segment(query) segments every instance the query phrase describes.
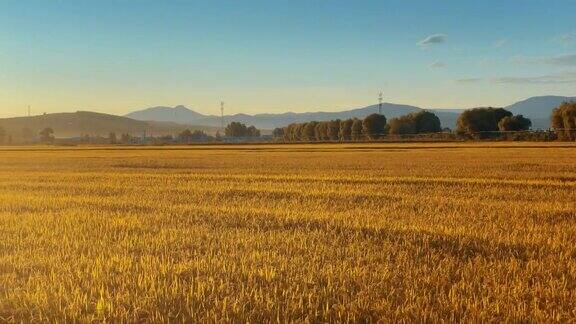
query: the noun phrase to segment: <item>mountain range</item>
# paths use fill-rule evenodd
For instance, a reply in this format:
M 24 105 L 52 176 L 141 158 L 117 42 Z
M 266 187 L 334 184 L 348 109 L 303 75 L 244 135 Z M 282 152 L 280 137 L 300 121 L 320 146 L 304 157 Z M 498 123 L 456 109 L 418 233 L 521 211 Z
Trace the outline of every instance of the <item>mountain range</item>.
M 78 137 L 87 134 L 93 136 L 108 136 L 112 131 L 118 135 L 126 133 L 136 136 L 140 136 L 145 133 L 153 136 L 174 135 L 186 129 L 195 130 L 202 130 L 213 136 L 220 127 L 221 120 L 219 116 L 201 114 L 183 106 L 175 107 L 155 107 L 133 112 L 125 116 L 118 116 L 85 111 L 81 111 L 73 113 L 57 113 L 26 117 L 6 118 L 0 119 L 0 126 L 16 140 L 24 136 L 24 133 L 36 134 L 44 128 L 49 127 L 53 128 L 57 137 Z M 377 104 L 365 107 L 335 112 L 282 113 L 278 114 L 258 114 L 254 115 L 240 114 L 224 116 L 225 123 L 236 121 L 255 126 L 263 130 L 262 134 L 269 134 L 274 127 L 282 127 L 294 122 L 320 121 L 336 119 L 361 118 L 378 111 Z M 533 123 L 533 129 L 548 129 L 550 124 L 549 118 L 552 110 L 563 102 L 568 101 L 576 101 L 576 97 L 543 96 L 530 98 L 505 107 L 515 114 L 521 114 L 531 119 Z M 383 114 L 389 119 L 423 109 L 415 106 L 385 103 L 383 107 Z M 435 112 L 442 122 L 443 127 L 455 128 L 457 117 L 465 109 L 427 109 Z
M 291 123 L 298 122 L 318 121 L 338 119 L 361 118 L 378 111 L 378 105 L 371 105 L 366 107 L 352 109 L 336 112 L 313 112 L 297 113 L 291 112 L 275 114 L 270 113 L 251 115 L 244 114 L 224 115 L 225 124 L 234 121 L 240 122 L 263 129 L 271 129 L 285 126 Z M 156 121 L 180 123 L 218 127 L 221 123 L 221 116 L 205 115 L 192 110 L 184 106 L 169 107 L 159 106 L 131 112 L 126 117 L 142 121 Z M 515 114 L 521 114 L 532 120 L 534 129 L 544 129 L 549 127 L 549 117 L 552 110 L 564 101 L 576 100 L 576 97 L 548 96 L 540 96 L 527 99 L 505 107 L 504 108 L 511 111 Z M 410 113 L 422 110 L 423 108 L 407 105 L 384 103 L 382 109 L 383 114 L 389 119 Z M 440 119 L 443 127 L 455 128 L 458 115 L 465 109 L 426 109 L 434 112 Z

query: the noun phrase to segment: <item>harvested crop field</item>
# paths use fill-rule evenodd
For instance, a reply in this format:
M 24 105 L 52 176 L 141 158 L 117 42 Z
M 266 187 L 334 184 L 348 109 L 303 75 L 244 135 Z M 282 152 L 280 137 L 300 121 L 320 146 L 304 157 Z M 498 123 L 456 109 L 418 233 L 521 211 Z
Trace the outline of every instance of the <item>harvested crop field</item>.
M 7 148 L 0 150 L 0 321 L 170 321 L 227 322 L 298 321 L 324 322 L 345 321 L 576 321 L 576 145 L 557 143 L 487 143 L 417 144 L 249 145 L 169 147 Z

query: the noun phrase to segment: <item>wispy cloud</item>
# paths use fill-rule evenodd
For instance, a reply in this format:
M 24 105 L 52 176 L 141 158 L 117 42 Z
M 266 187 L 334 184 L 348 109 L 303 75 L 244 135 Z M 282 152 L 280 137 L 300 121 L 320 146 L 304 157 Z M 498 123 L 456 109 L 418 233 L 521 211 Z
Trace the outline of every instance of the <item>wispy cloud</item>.
M 457 79 L 456 82 L 459 83 L 476 83 L 484 80 L 481 78 L 463 78 L 461 79 Z
M 540 60 L 544 63 L 556 65 L 561 65 L 576 66 L 576 54 L 567 54 L 565 55 L 561 55 L 553 57 L 545 58 L 544 58 Z
M 576 66 L 576 54 L 563 54 L 565 55 L 560 55 L 548 57 L 533 58 L 525 57 L 520 55 L 512 57 L 510 61 L 514 63 L 529 64 L 543 64 L 565 66 Z
M 513 77 L 501 77 L 492 79 L 493 82 L 501 84 L 571 84 L 576 83 L 576 72 L 565 72 L 563 73 L 555 74 L 539 76 Z
M 446 42 L 446 35 L 442 34 L 435 34 L 429 36 L 418 42 L 418 45 L 422 47 L 428 47 L 432 45 L 440 44 Z
M 497 48 L 501 48 L 508 44 L 508 39 L 502 38 L 504 39 L 500 39 L 496 41 L 493 45 L 493 46 Z
M 442 68 L 446 67 L 446 64 L 444 62 L 438 61 L 436 61 L 429 65 L 430 68 Z
M 565 45 L 571 44 L 575 42 L 576 42 L 576 31 L 562 35 L 558 36 L 553 39 L 554 41 Z

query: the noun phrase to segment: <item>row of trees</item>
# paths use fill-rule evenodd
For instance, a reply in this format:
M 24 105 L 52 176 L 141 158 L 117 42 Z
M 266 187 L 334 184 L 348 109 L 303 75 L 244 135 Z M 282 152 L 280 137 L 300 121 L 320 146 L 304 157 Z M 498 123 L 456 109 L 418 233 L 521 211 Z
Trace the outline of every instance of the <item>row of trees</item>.
M 474 134 L 483 137 L 487 137 L 491 135 L 491 133 L 529 130 L 532 124 L 530 120 L 522 115 L 514 115 L 509 111 L 502 108 L 495 108 L 490 107 L 486 108 L 479 108 L 467 110 L 461 113 L 457 121 L 457 133 Z
M 273 137 L 282 138 L 286 141 L 301 141 L 356 140 L 366 137 L 373 139 L 380 137 L 386 130 L 386 119 L 384 115 L 372 114 L 362 120 L 357 118 L 342 120 L 323 121 L 321 122 L 313 121 L 305 123 L 294 123 L 282 128 L 276 128 L 273 132 Z
M 344 120 L 336 120 L 319 122 L 315 121 L 304 123 L 294 123 L 282 128 L 278 128 L 273 131 L 273 136 L 288 141 L 336 141 L 361 140 L 366 139 L 373 140 L 389 135 L 437 134 L 443 131 L 440 120 L 432 111 L 417 111 L 387 121 L 385 115 L 375 114 L 369 115 L 364 120 L 355 118 Z M 530 129 L 531 121 L 521 115 L 514 115 L 505 109 L 488 107 L 468 110 L 462 113 L 457 120 L 457 127 L 455 135 L 465 135 L 480 138 L 492 137 L 503 132 L 522 131 Z M 451 132 L 448 128 L 443 132 Z
M 238 122 L 232 122 L 227 125 L 224 131 L 226 137 L 237 138 L 252 138 L 261 136 L 261 132 L 255 126 L 251 126 L 247 127 L 245 124 Z
M 375 140 L 389 134 L 411 134 L 432 133 L 441 131 L 441 126 L 439 118 L 433 113 L 426 111 L 415 112 L 398 118 L 393 118 L 388 122 L 385 116 L 380 114 L 372 114 L 363 119 L 354 118 L 343 120 L 319 121 L 313 121 L 305 123 L 294 123 L 282 128 L 276 128 L 273 132 L 274 138 L 282 138 L 286 141 L 335 141 L 339 140 L 343 141 L 367 139 Z
M 201 130 L 193 130 L 187 129 L 174 136 L 170 135 L 166 135 L 158 137 L 148 138 L 154 143 L 160 143 L 165 144 L 176 143 L 185 144 L 203 142 L 218 142 L 224 140 L 218 131 L 215 136 L 209 135 L 205 132 Z M 236 122 L 231 122 L 225 129 L 225 133 L 226 137 L 235 138 L 255 138 L 261 136 L 260 130 L 256 129 L 253 125 L 248 127 L 244 124 Z M 139 138 L 126 133 L 122 135 L 119 141 L 115 133 L 110 133 L 107 141 L 111 144 L 133 144 L 139 142 Z M 101 138 L 97 138 L 91 142 L 102 142 Z M 88 144 L 91 141 L 87 141 Z
M 119 136 L 114 132 L 110 132 L 107 137 L 85 134 L 75 139 L 61 139 L 63 143 L 105 144 L 136 144 L 146 142 L 163 144 L 178 143 L 211 142 L 215 142 L 225 140 L 218 131 L 214 137 L 201 130 L 193 130 L 187 129 L 174 136 L 170 135 L 166 135 L 158 137 L 143 137 L 133 136 L 125 132 Z M 50 144 L 55 142 L 54 130 L 49 126 L 36 133 L 27 128 L 23 129 L 21 135 L 17 137 L 20 143 L 30 143 L 37 142 Z M 248 127 L 244 124 L 237 122 L 232 122 L 226 127 L 225 131 L 226 137 L 233 138 L 257 138 L 261 136 L 260 130 L 253 126 Z M 12 136 L 4 128 L 0 126 L 0 144 L 12 144 Z
M 54 140 L 54 132 L 52 128 L 48 127 L 43 129 L 36 135 L 30 130 L 26 128 L 22 130 L 21 138 L 27 141 L 32 141 L 36 136 L 41 143 L 52 143 Z M 7 132 L 3 127 L 0 127 L 0 144 L 11 144 L 13 140 L 12 135 Z
M 294 123 L 282 128 L 275 128 L 272 137 L 288 141 L 343 141 L 368 139 L 373 140 L 389 135 L 436 134 L 442 132 L 440 119 L 433 113 L 429 111 L 419 111 L 395 118 L 388 121 L 384 115 L 372 114 L 363 119 L 354 118 L 343 120 L 321 121 L 313 121 L 305 123 Z M 459 115 L 455 133 L 446 128 L 442 134 L 451 134 L 451 136 L 464 136 L 477 138 L 500 137 L 507 132 L 518 132 L 529 130 L 532 124 L 530 120 L 521 115 L 514 115 L 505 109 L 488 107 L 466 110 Z M 576 140 L 576 102 L 566 102 L 553 110 L 551 118 L 551 125 L 554 131 L 550 136 L 540 137 L 536 136 L 531 139 L 545 139 Z M 192 131 L 187 129 L 174 137 L 169 135 L 155 138 L 153 142 L 167 143 L 217 142 L 223 140 L 219 133 L 214 136 L 209 135 L 203 131 L 197 130 Z M 231 122 L 224 130 L 226 138 L 257 138 L 261 136 L 260 130 L 253 126 L 248 126 L 238 122 Z M 124 133 L 119 139 L 115 133 L 110 133 L 108 138 L 100 137 L 93 138 L 87 135 L 82 136 L 81 142 L 88 143 L 132 144 L 139 143 L 138 138 Z M 22 130 L 21 138 L 27 141 L 38 141 L 44 143 L 51 143 L 55 142 L 54 131 L 51 127 L 46 127 L 36 134 L 28 128 Z M 13 138 L 4 128 L 0 127 L 0 144 L 11 143 Z

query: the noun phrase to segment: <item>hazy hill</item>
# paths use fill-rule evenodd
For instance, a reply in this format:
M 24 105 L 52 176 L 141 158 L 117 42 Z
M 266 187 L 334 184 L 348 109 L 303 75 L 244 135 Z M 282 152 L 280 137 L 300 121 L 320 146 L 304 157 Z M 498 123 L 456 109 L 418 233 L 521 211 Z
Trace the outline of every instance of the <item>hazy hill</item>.
M 199 119 L 209 117 L 194 111 L 180 105 L 181 106 L 171 107 L 159 106 L 133 112 L 124 116 L 133 119 L 143 121 L 161 121 L 181 123 L 191 123 Z
M 255 126 L 262 129 L 272 129 L 276 127 L 282 127 L 295 122 L 319 121 L 336 119 L 359 118 L 363 118 L 370 114 L 378 111 L 378 105 L 371 106 L 337 112 L 318 112 L 296 113 L 291 112 L 276 114 L 260 114 L 252 115 L 242 114 L 228 115 L 224 116 L 225 123 L 236 121 Z M 173 108 L 163 107 L 158 107 L 150 108 L 134 112 L 125 116 L 140 120 L 171 121 L 176 120 L 196 125 L 219 126 L 221 122 L 220 116 L 209 116 L 200 114 L 182 106 L 178 106 Z M 422 109 L 414 106 L 386 103 L 383 106 L 383 112 L 388 119 L 393 118 Z M 458 114 L 445 110 L 436 110 L 439 117 L 447 127 L 453 127 Z
M 532 97 L 508 106 L 504 108 L 516 114 L 521 114 L 531 119 L 533 124 L 533 128 L 538 129 L 538 128 L 545 129 L 550 127 L 550 117 L 552 110 L 564 102 L 569 101 L 576 101 L 576 97 L 548 96 L 541 96 L 537 97 Z
M 93 136 L 108 136 L 109 132 L 114 132 L 118 135 L 126 133 L 136 136 L 140 136 L 145 132 L 150 135 L 158 136 L 163 135 L 175 134 L 182 131 L 187 128 L 194 130 L 199 129 L 212 133 L 216 131 L 213 127 L 184 125 L 169 122 L 141 121 L 119 116 L 90 112 L 80 111 L 73 113 L 58 113 L 27 117 L 8 118 L 0 119 L 0 126 L 16 139 L 21 137 L 25 129 L 28 129 L 31 133 L 36 134 L 41 130 L 47 127 L 54 129 L 56 137 L 78 137 L 85 134 Z

